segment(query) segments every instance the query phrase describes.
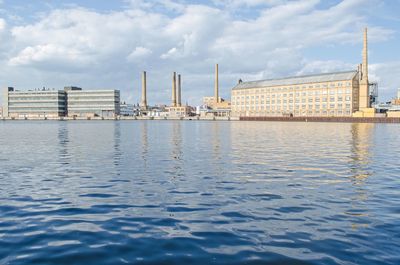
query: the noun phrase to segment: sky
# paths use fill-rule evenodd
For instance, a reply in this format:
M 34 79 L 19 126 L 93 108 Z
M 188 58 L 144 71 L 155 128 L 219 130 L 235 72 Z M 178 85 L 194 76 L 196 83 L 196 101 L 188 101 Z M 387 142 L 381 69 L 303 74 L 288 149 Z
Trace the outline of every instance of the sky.
M 369 61 L 370 81 L 379 83 L 379 101 L 385 101 L 394 97 L 400 85 L 400 0 L 303 0 L 299 1 L 279 0 L 152 0 L 81 0 L 77 1 L 55 0 L 0 0 L 0 88 L 11 86 L 19 90 L 40 88 L 61 89 L 65 86 L 78 86 L 84 89 L 120 89 L 122 101 L 136 103 L 140 101 L 141 82 L 140 77 L 143 70 L 147 71 L 149 104 L 169 104 L 171 96 L 172 74 L 175 70 L 182 75 L 182 101 L 194 105 L 200 104 L 202 96 L 213 96 L 214 76 L 214 64 L 219 63 L 220 96 L 229 99 L 231 90 L 240 78 L 245 81 L 338 71 L 354 70 L 361 61 L 363 27 L 368 27 L 369 37 Z

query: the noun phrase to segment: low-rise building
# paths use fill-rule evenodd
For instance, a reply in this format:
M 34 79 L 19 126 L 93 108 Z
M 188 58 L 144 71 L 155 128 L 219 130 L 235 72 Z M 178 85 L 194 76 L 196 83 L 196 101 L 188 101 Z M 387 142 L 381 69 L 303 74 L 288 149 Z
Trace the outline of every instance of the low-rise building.
M 185 117 L 190 116 L 192 112 L 192 108 L 188 106 L 178 106 L 174 107 L 168 107 L 167 109 L 168 113 L 168 117 Z
M 140 107 L 133 104 L 129 104 L 124 102 L 120 104 L 120 115 L 123 116 L 135 116 L 139 115 L 140 111 Z

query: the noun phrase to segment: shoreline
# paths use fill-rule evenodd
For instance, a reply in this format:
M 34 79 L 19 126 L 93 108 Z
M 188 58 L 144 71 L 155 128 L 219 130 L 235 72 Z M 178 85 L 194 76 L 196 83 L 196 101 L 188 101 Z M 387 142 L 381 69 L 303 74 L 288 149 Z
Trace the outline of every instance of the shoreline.
M 24 121 L 139 121 L 143 120 L 166 121 L 170 120 L 195 121 L 237 121 L 282 122 L 321 122 L 344 123 L 388 123 L 395 124 L 400 123 L 400 118 L 396 117 L 129 117 L 107 118 L 75 118 L 61 117 L 59 118 L 0 118 L 0 121 L 15 121 L 19 122 Z

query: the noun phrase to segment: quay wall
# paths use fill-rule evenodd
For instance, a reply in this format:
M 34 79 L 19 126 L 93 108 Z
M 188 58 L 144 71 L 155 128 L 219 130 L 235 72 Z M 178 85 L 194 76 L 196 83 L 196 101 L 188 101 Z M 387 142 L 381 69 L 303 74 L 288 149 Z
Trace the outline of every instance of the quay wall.
M 242 121 L 269 121 L 290 122 L 326 122 L 349 123 L 400 123 L 400 117 L 240 117 L 239 119 Z
M 141 116 L 135 117 L 126 117 L 122 116 L 117 118 L 107 117 L 102 118 L 100 117 L 89 117 L 91 118 L 79 117 L 74 118 L 66 117 L 58 117 L 36 118 L 0 118 L 0 121 L 42 121 L 46 120 L 53 121 L 81 121 L 85 120 L 96 121 L 109 120 L 107 121 L 114 120 L 128 120 L 132 121 L 139 120 L 189 120 L 197 121 L 195 120 L 206 121 L 230 121 L 239 120 L 239 117 L 139 117 Z
M 175 120 L 208 121 L 265 121 L 288 122 L 326 122 L 349 123 L 400 123 L 400 117 L 180 117 L 129 117 L 107 118 L 95 117 L 97 118 L 75 118 L 61 117 L 59 118 L 22 118 L 18 119 L 4 118 L 0 118 L 0 120 L 7 121 L 15 120 L 16 121 L 25 121 L 23 120 L 36 121 L 50 120 L 57 121 L 71 121 L 75 120 L 79 121 L 86 120 L 96 121 L 109 120 L 129 120 L 133 121 L 138 120 Z

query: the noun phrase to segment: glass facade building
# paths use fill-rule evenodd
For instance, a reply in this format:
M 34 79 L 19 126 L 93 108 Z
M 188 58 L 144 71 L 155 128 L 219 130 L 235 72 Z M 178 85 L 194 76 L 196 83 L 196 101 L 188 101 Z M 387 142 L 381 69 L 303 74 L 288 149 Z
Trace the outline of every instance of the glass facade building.
M 16 91 L 12 88 L 7 88 L 4 97 L 4 111 L 3 115 L 6 117 L 15 118 L 54 118 L 66 116 L 66 92 L 64 91 L 45 90 L 27 91 Z
M 10 87 L 5 90 L 3 97 L 4 101 L 3 106 L 3 117 L 19 119 L 30 118 L 56 118 L 68 116 L 69 117 L 85 117 L 83 118 L 95 117 L 114 118 L 120 114 L 120 92 L 117 90 L 89 90 L 85 91 L 80 88 L 74 87 L 67 87 L 63 90 L 47 90 L 17 91 Z
M 69 117 L 99 117 L 110 118 L 115 117 L 120 114 L 120 92 L 117 90 L 67 90 L 67 112 Z

